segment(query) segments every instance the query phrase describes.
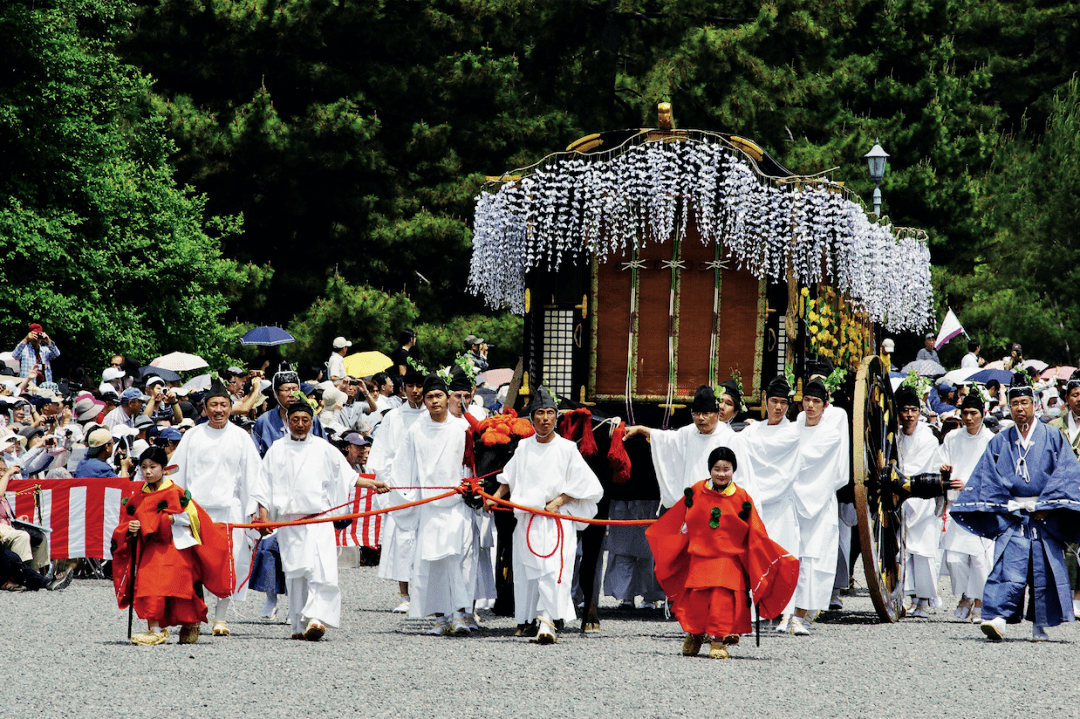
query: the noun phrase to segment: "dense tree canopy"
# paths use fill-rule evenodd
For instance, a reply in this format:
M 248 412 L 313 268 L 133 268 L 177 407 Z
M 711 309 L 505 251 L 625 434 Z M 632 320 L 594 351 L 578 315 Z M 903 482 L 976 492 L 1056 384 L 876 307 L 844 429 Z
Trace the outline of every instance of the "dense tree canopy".
M 797 173 L 828 172 L 866 197 L 872 189 L 861 157 L 878 137 L 893 157 L 884 184 L 884 213 L 897 225 L 923 227 L 930 233 L 941 311 L 949 303 L 986 343 L 1018 339 L 1054 360 L 1069 361 L 1080 298 L 1069 264 L 1050 267 L 1048 256 L 1072 258 L 1067 174 L 1076 168 L 1074 72 L 1078 69 L 1080 3 L 1051 0 L 842 0 L 826 4 L 797 0 L 416 0 L 136 0 L 134 7 L 111 0 L 12 2 L 4 8 L 5 36 L 24 38 L 0 51 L 20 72 L 3 90 L 3 151 L 21 170 L 4 179 L 4 231 L 17 236 L 25 264 L 46 246 L 85 267 L 107 233 L 134 247 L 95 265 L 110 270 L 84 287 L 32 285 L 49 296 L 7 305 L 6 325 L 39 306 L 74 317 L 74 298 L 107 288 L 108 299 L 133 303 L 133 317 L 151 317 L 154 305 L 131 291 L 146 257 L 179 287 L 204 286 L 171 310 L 189 324 L 167 327 L 192 350 L 224 339 L 220 317 L 246 324 L 288 323 L 300 339 L 291 355 L 321 361 L 328 335 L 351 334 L 376 349 L 391 350 L 400 321 L 418 325 L 432 358 L 455 347 L 454 333 L 482 326 L 511 356 L 520 324 L 508 316 L 491 317 L 463 288 L 468 268 L 472 199 L 486 176 L 528 164 L 592 131 L 654 125 L 656 102 L 671 101 L 680 126 L 729 131 L 751 138 Z M 76 76 L 70 86 L 106 105 L 104 112 L 39 90 L 57 83 L 25 61 L 36 52 Z M 104 120 L 84 130 L 30 121 L 49 114 Z M 215 231 L 206 216 L 243 217 L 243 232 Z M 65 174 L 49 156 L 78 157 L 87 170 Z M 1002 308 L 1024 306 L 1040 319 L 1004 320 Z M 170 154 L 179 179 L 204 196 L 177 191 L 165 160 Z M 150 178 L 173 189 L 146 191 Z M 68 52 L 88 59 L 61 64 Z
M 218 237 L 240 229 L 237 221 L 206 219 L 203 198 L 177 186 L 168 159 L 173 149 L 165 134 L 165 119 L 148 108 L 149 83 L 135 68 L 124 64 L 109 50 L 127 30 L 128 4 L 117 0 L 69 0 L 51 3 L 14 0 L 0 5 L 0 61 L 6 72 L 0 91 L 0 155 L 5 161 L 0 183 L 0 325 L 6 338 L 23 338 L 29 321 L 42 321 L 64 351 L 79 361 L 99 362 L 116 350 L 148 358 L 184 337 L 184 347 L 218 358 L 229 341 L 221 320 L 227 306 L 226 289 L 242 276 L 233 263 L 221 257 Z

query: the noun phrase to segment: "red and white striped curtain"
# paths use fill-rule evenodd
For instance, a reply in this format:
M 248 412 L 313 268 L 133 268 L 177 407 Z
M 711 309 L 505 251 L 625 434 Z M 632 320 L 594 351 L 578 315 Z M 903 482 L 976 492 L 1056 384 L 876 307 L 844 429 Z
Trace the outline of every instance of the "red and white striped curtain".
M 341 547 L 362 546 L 378 548 L 382 521 L 382 514 L 354 519 L 346 530 L 335 530 L 337 546 Z M 369 489 L 359 489 L 353 488 L 350 496 L 351 506 L 348 513 L 368 512 L 374 510 L 373 499 L 376 493 Z
M 122 498 L 133 495 L 142 485 L 124 478 L 83 478 L 77 479 L 33 480 L 13 480 L 9 483 L 6 496 L 16 517 L 26 516 L 32 522 L 52 530 L 47 534 L 51 559 L 84 558 L 111 559 L 110 546 L 113 532 L 119 524 Z M 40 500 L 35 499 L 34 486 L 40 486 Z

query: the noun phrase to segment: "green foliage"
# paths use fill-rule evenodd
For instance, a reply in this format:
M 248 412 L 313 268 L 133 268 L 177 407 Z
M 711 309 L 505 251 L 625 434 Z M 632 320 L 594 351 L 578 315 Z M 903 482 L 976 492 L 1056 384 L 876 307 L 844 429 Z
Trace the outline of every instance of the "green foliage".
M 516 366 L 522 342 L 522 319 L 507 313 L 495 315 L 467 315 L 455 317 L 446 323 L 420 323 L 421 314 L 415 303 L 403 293 L 392 294 L 366 286 L 353 286 L 337 275 L 327 282 L 323 296 L 289 325 L 288 330 L 298 341 L 282 348 L 284 354 L 292 361 L 307 365 L 320 365 L 331 352 L 333 338 L 343 335 L 353 342 L 352 352 L 376 350 L 388 355 L 396 349 L 399 330 L 412 326 L 418 336 L 413 352 L 419 362 L 430 369 L 450 365 L 458 354 L 464 351 L 463 340 L 469 334 L 479 335 L 494 346 L 489 357 L 492 367 Z
M 0 154 L 7 160 L 0 187 L 0 329 L 7 338 L 24 336 L 28 321 L 42 321 L 67 356 L 94 366 L 116 351 L 148 360 L 159 353 L 182 349 L 220 361 L 229 336 L 220 321 L 226 306 L 223 288 L 239 279 L 233 263 L 221 257 L 220 238 L 240 231 L 239 220 L 206 220 L 205 198 L 177 186 L 167 159 L 171 150 L 163 119 L 146 108 L 149 81 L 111 52 L 114 42 L 127 28 L 129 5 L 118 0 L 58 0 L 49 4 L 16 0 L 0 5 L 0 63 L 9 70 L 0 91 Z
M 1060 89 L 1049 104 L 1049 117 L 1043 134 L 1036 142 L 1021 135 L 1003 135 L 995 147 L 995 172 L 984 177 L 985 195 L 977 213 L 985 234 L 970 274 L 935 273 L 935 282 L 939 295 L 950 303 L 968 332 L 981 340 L 987 357 L 993 357 L 1015 340 L 1023 344 L 1026 357 L 1036 357 L 1051 363 L 1075 364 L 1076 350 L 1071 343 L 1080 331 L 1080 203 L 1075 191 L 1080 184 L 1080 83 L 1075 77 Z
M 283 346 L 283 353 L 292 361 L 308 365 L 318 365 L 325 362 L 332 349 L 333 338 L 344 335 L 353 342 L 352 351 L 378 350 L 388 354 L 394 349 L 398 333 L 401 329 L 414 325 L 419 315 L 416 305 L 403 293 L 392 294 L 366 286 L 352 286 L 338 275 L 328 281 L 323 295 L 286 328 L 296 340 L 295 344 Z
M 489 346 L 488 360 L 490 368 L 515 368 L 520 358 L 523 334 L 523 319 L 507 312 L 492 315 L 466 315 L 455 317 L 445 323 L 436 324 L 426 323 L 415 326 L 418 336 L 416 349 L 427 366 L 448 364 L 454 356 L 465 351 L 462 342 L 467 335 L 473 334 L 484 339 Z

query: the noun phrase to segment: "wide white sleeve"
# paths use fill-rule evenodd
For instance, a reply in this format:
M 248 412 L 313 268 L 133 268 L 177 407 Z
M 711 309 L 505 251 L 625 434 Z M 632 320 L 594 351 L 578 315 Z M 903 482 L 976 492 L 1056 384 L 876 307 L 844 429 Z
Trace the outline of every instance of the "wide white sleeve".
M 327 494 L 331 507 L 338 507 L 349 502 L 352 490 L 365 491 L 355 487 L 355 483 L 358 475 L 341 453 L 331 447 L 332 453 L 330 461 L 332 471 L 328 472 L 327 483 Z M 329 513 L 333 516 L 351 513 L 352 507 L 347 505 Z
M 238 436 L 235 441 L 238 450 L 241 454 L 239 485 L 241 505 L 244 516 L 256 514 L 259 506 L 270 508 L 270 488 L 265 466 L 254 444 L 248 440 L 247 436 Z
M 682 497 L 683 483 L 684 444 L 682 435 L 679 431 L 653 429 L 650 434 L 650 449 L 661 497 L 661 501 L 664 507 L 671 507 Z
M 560 513 L 592 520 L 597 514 L 597 503 L 603 498 L 603 489 L 599 480 L 581 455 L 576 446 L 571 446 L 569 450 L 570 457 L 566 467 L 565 480 L 560 494 L 566 494 L 574 499 L 560 508 Z M 579 530 L 584 530 L 585 526 L 578 526 Z

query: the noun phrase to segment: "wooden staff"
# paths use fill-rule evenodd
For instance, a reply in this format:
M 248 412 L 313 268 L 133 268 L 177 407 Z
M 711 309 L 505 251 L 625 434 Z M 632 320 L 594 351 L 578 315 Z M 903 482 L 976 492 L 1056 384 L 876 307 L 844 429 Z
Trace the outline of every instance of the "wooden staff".
M 129 541 L 132 543 L 131 554 L 131 563 L 129 577 L 129 610 L 128 615 L 127 638 L 131 640 L 134 611 L 133 607 L 135 595 L 135 581 L 137 565 L 137 557 L 139 544 L 137 535 L 132 535 Z

